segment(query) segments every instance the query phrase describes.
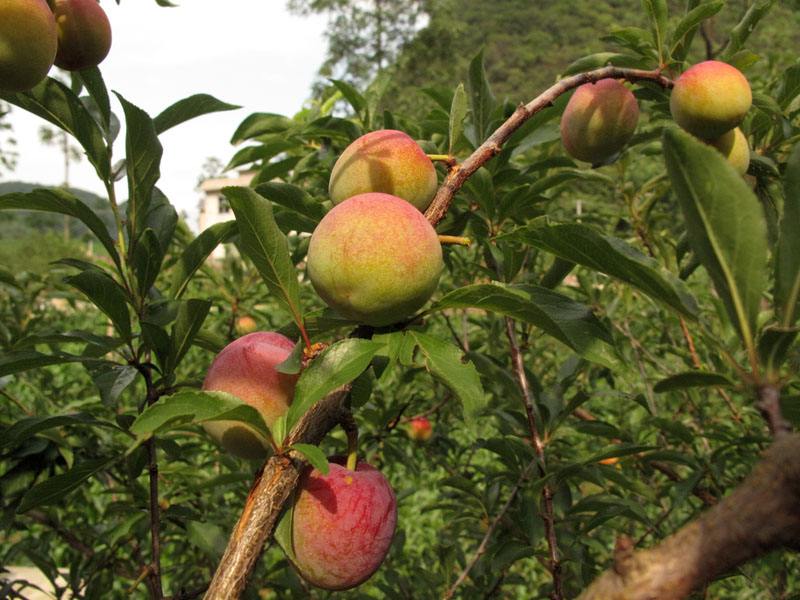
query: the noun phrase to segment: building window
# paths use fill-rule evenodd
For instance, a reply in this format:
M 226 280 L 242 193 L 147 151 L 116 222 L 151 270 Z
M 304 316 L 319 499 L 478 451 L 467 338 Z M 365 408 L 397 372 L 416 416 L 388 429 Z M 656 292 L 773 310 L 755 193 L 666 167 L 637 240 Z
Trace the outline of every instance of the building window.
M 221 214 L 229 213 L 231 210 L 230 205 L 226 197 L 221 196 L 218 198 L 219 206 L 218 212 Z

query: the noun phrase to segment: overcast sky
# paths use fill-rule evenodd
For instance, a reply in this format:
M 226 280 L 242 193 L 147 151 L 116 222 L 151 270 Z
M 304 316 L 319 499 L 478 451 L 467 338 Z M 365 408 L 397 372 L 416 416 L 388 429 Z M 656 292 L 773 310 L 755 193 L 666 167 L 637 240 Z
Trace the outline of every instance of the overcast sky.
M 174 0 L 178 8 L 161 8 L 152 0 L 123 0 L 119 7 L 111 0 L 104 0 L 100 3 L 110 18 L 113 34 L 112 50 L 101 66 L 106 85 L 153 116 L 177 100 L 196 93 L 208 93 L 228 103 L 242 105 L 243 109 L 200 117 L 170 130 L 161 136 L 164 152 L 159 185 L 177 208 L 189 212 L 193 227 L 198 196 L 195 185 L 205 159 L 213 155 L 226 163 L 235 150 L 229 143 L 230 137 L 243 118 L 253 112 L 270 112 L 291 115 L 298 111 L 307 97 L 315 74 L 324 57 L 326 45 L 323 36 L 326 19 L 320 16 L 300 17 L 287 14 L 284 0 Z M 40 145 L 38 131 L 43 121 L 15 107 L 10 118 L 19 153 L 17 168 L 13 173 L 0 175 L 0 180 L 20 180 L 58 186 L 63 180 L 62 157 L 56 148 Z M 70 169 L 70 184 L 102 194 L 102 186 L 85 159 Z M 124 131 L 115 146 L 115 156 L 119 158 L 124 154 Z M 114 99 L 114 110 L 119 116 L 123 113 Z

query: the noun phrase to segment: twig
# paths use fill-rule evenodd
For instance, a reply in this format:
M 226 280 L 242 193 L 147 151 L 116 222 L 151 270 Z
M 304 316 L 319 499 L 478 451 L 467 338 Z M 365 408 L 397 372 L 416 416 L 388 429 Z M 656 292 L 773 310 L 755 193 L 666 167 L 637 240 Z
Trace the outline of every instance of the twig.
M 565 78 L 549 88 L 527 104 L 518 106 L 514 113 L 482 144 L 463 162 L 450 170 L 425 214 L 427 219 L 435 226 L 443 219 L 449 208 L 455 194 L 469 177 L 491 158 L 500 153 L 503 145 L 519 127 L 540 111 L 551 106 L 559 96 L 583 84 L 609 78 L 624 79 L 632 82 L 648 80 L 667 88 L 672 87 L 672 81 L 661 75 L 659 70 L 651 71 L 614 67 L 610 66 Z
M 744 482 L 730 495 L 654 548 L 626 554 L 624 561 L 615 559 L 615 566 L 598 577 L 578 600 L 680 600 L 724 573 L 772 550 L 783 547 L 798 549 L 800 535 L 800 434 L 787 434 L 776 440 Z
M 524 368 L 524 361 L 516 337 L 514 320 L 506 316 L 506 331 L 510 346 L 513 370 L 522 394 L 529 426 L 532 444 L 537 457 L 539 476 L 545 476 L 545 458 L 544 445 L 539 434 L 533 404 L 533 399 L 528 380 Z M 543 506 L 542 515 L 548 547 L 549 559 L 548 569 L 553 580 L 554 588 L 551 597 L 555 600 L 564 600 L 560 561 L 555 526 L 552 489 L 546 483 L 542 489 L 542 498 Z
M 442 599 L 447 600 L 453 597 L 457 589 L 467 578 L 472 569 L 485 553 L 489 543 L 496 529 L 512 505 L 518 493 L 525 482 L 528 478 L 533 468 L 537 466 L 537 460 L 533 460 L 524 468 L 522 472 L 505 503 L 490 525 L 477 549 L 456 580 L 450 587 L 444 595 Z
M 775 438 L 779 438 L 791 432 L 791 428 L 788 422 L 783 418 L 780 405 L 780 396 L 779 389 L 775 386 L 770 384 L 766 384 L 759 387 L 757 391 L 758 401 L 758 407 L 768 424 L 770 432 Z

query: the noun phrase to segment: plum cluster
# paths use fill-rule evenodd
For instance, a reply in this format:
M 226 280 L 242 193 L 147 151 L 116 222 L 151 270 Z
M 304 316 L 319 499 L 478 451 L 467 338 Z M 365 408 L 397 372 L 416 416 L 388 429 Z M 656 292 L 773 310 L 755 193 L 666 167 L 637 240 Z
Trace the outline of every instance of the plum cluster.
M 695 65 L 684 72 L 676 81 L 670 97 L 670 111 L 675 122 L 687 131 L 717 148 L 740 174 L 746 173 L 749 165 L 750 153 L 746 137 L 738 127 L 751 105 L 752 97 L 748 81 L 737 68 L 719 61 L 709 60 Z M 588 83 L 578 87 L 569 101 L 562 116 L 560 127 L 562 143 L 568 154 L 577 159 L 596 165 L 608 164 L 616 159 L 634 134 L 639 116 L 637 101 L 631 91 L 622 83 L 614 79 L 606 79 L 593 83 Z
M 17 92 L 29 90 L 45 78 L 53 64 L 63 69 L 77 71 L 97 66 L 108 54 L 111 44 L 111 28 L 107 16 L 96 0 L 50 0 L 49 4 L 44 0 L 1 0 L 0 5 L 0 91 Z

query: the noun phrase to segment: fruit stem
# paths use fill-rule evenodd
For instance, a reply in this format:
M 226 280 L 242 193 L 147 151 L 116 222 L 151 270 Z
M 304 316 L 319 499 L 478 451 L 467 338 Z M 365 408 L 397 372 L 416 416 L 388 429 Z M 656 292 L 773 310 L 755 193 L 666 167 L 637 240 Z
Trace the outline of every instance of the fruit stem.
M 439 243 L 446 244 L 455 244 L 465 246 L 470 246 L 472 242 L 470 238 L 466 237 L 446 235 L 438 235 Z
M 432 161 L 436 161 L 450 163 L 455 163 L 455 157 L 451 155 L 445 154 L 427 154 L 428 158 Z
M 346 434 L 348 446 L 348 451 L 346 463 L 346 467 L 348 470 L 355 471 L 357 466 L 358 429 L 354 419 L 351 413 L 348 412 L 341 418 L 340 423 Z

